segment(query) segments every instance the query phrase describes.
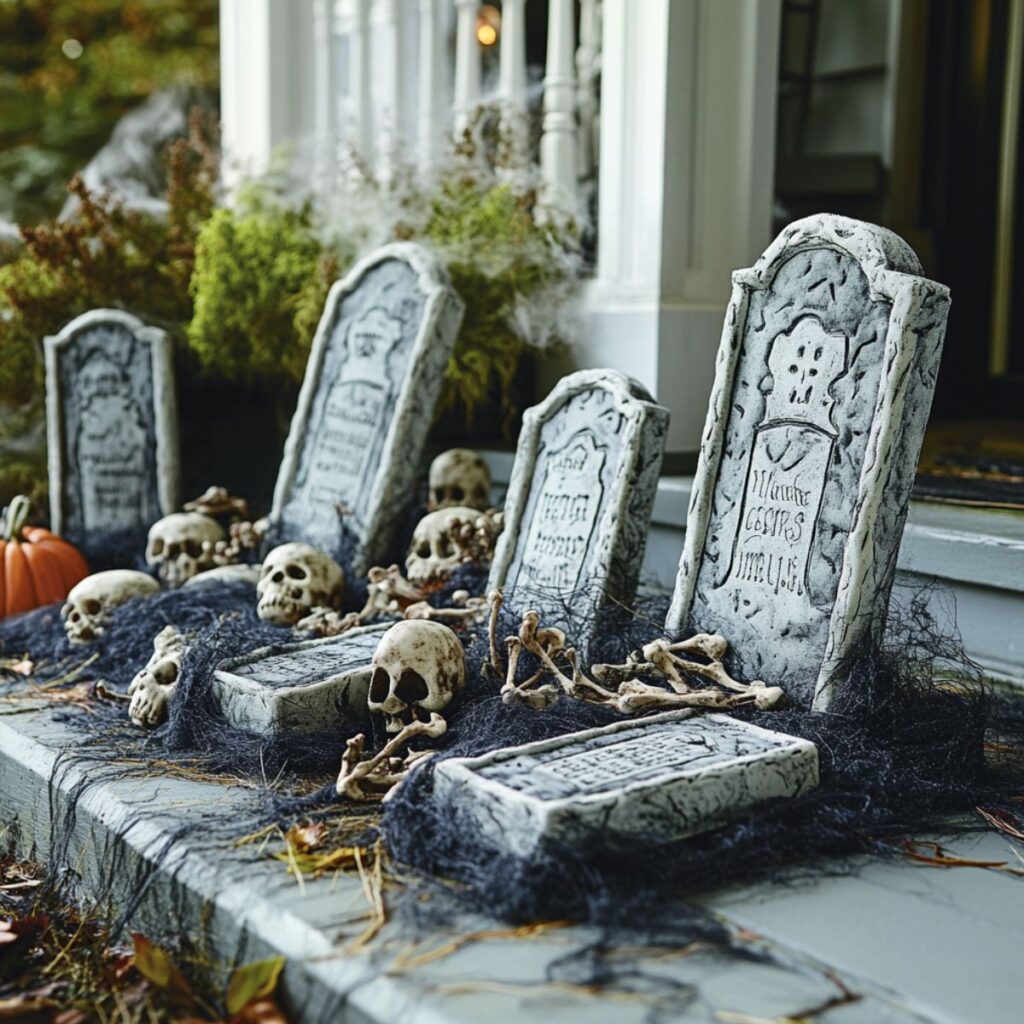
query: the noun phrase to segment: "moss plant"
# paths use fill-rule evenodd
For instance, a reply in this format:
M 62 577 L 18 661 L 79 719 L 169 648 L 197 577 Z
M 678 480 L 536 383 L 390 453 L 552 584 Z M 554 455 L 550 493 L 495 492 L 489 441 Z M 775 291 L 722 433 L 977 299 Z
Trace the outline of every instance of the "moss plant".
M 309 348 L 328 290 L 342 265 L 338 254 L 321 246 L 312 229 L 309 207 L 293 210 L 264 194 L 252 191 L 233 208 L 218 209 L 200 230 L 197 242 L 195 267 L 190 286 L 195 311 L 187 331 L 188 343 L 206 369 L 248 383 L 278 381 L 297 383 L 302 379 Z
M 438 247 L 445 259 L 454 285 L 466 304 L 464 323 L 448 368 L 441 409 L 460 404 L 469 420 L 497 389 L 506 421 L 515 411 L 510 390 L 525 349 L 543 347 L 563 339 L 536 336 L 530 329 L 538 322 L 526 323 L 531 305 L 537 310 L 545 302 L 545 293 L 566 284 L 572 277 L 568 256 L 575 251 L 575 232 L 571 225 L 538 218 L 536 193 L 531 189 L 517 189 L 509 183 L 490 183 L 476 175 L 456 172 L 441 181 L 421 233 L 422 239 Z M 568 301 L 568 295 L 553 300 Z
M 189 137 L 172 144 L 167 153 L 170 211 L 166 220 L 128 209 L 108 196 L 92 194 L 79 177 L 68 185 L 80 204 L 75 219 L 22 229 L 22 252 L 0 267 L 0 404 L 6 410 L 0 432 L 0 496 L 43 488 L 45 480 L 45 454 L 40 443 L 29 451 L 15 442 L 38 428 L 42 407 L 42 337 L 55 333 L 72 318 L 94 307 L 124 308 L 182 338 L 192 310 L 187 286 L 192 274 L 195 234 L 213 211 L 217 168 L 212 142 L 213 126 L 198 114 L 191 119 Z M 26 466 L 34 468 L 38 487 L 28 488 L 25 484 Z M 24 422 L 13 424 L 15 411 Z

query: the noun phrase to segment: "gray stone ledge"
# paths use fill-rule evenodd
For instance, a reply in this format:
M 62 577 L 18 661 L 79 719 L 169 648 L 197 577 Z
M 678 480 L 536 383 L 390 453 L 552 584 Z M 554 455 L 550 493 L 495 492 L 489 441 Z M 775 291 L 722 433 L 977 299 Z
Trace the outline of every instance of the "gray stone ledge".
M 583 972 L 594 943 L 610 936 L 584 927 L 559 929 L 533 939 L 472 941 L 456 953 L 408 970 L 393 971 L 397 954 L 441 947 L 455 935 L 502 926 L 480 917 L 464 917 L 450 930 L 416 934 L 396 920 L 389 921 L 368 953 L 351 954 L 345 946 L 366 927 L 361 886 L 351 875 L 307 881 L 301 890 L 278 861 L 256 859 L 254 846 L 234 849 L 224 835 L 241 830 L 257 794 L 240 786 L 220 786 L 168 777 L 100 781 L 95 766 L 72 770 L 51 788 L 50 775 L 59 753 L 82 739 L 47 711 L 0 719 L 0 848 L 53 864 L 85 899 L 110 897 L 119 905 L 140 882 L 150 878 L 129 926 L 158 940 L 189 934 L 227 964 L 280 954 L 288 958 L 280 994 L 294 1024 L 470 1024 L 499 1017 L 505 1024 L 601 1022 L 636 1024 L 657 1018 L 711 1024 L 725 1011 L 776 1020 L 823 1002 L 837 991 L 825 973 L 834 970 L 862 999 L 828 1015 L 845 1024 L 911 1024 L 925 1020 L 955 1024 L 1014 1019 L 1024 996 L 1024 975 L 1014 968 L 1024 931 L 1018 911 L 1020 880 L 987 871 L 931 871 L 902 864 L 870 864 L 858 872 L 806 880 L 801 886 L 764 886 L 709 895 L 703 903 L 729 922 L 771 937 L 754 945 L 772 959 L 762 961 L 709 950 L 686 956 L 622 954 L 611 963 L 641 1000 L 591 996 L 546 987 L 576 952 Z M 1005 841 L 991 835 L 949 843 L 950 849 L 984 859 L 1008 859 Z M 94 782 L 65 833 L 68 791 L 84 770 Z M 694 996 L 656 1012 L 650 1000 L 673 984 L 693 986 Z M 638 936 L 627 933 L 621 941 L 633 950 Z M 172 840 L 173 830 L 190 827 L 187 837 Z M 104 880 L 116 864 L 112 889 Z M 669 949 L 679 941 L 662 935 Z

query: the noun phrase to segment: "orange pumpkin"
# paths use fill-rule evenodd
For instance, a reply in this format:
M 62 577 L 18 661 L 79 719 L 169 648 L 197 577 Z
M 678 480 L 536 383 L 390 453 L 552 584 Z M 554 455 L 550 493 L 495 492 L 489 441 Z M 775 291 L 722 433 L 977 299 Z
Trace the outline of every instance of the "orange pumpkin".
M 31 502 L 24 495 L 13 499 L 0 518 L 0 619 L 15 614 L 63 600 L 74 585 L 90 573 L 84 557 L 70 544 L 44 528 L 25 525 Z

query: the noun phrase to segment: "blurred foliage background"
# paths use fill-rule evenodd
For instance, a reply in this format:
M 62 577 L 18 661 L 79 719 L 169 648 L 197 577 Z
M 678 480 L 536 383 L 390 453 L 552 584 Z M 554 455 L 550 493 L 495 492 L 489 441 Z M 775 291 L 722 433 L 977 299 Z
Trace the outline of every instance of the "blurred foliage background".
M 45 519 L 47 489 L 42 339 L 90 308 L 120 307 L 169 332 L 175 341 L 184 491 L 188 496 L 216 483 L 249 497 L 257 510 L 268 503 L 310 345 L 330 286 L 361 255 L 396 238 L 421 242 L 437 250 L 466 304 L 466 315 L 446 377 L 433 439 L 439 444 L 500 442 L 514 439 L 522 405 L 531 398 L 530 356 L 567 340 L 573 330 L 581 260 L 577 224 L 540 208 L 534 169 L 506 165 L 495 119 L 483 108 L 434 174 L 425 177 L 409 166 L 381 182 L 350 152 L 328 181 L 312 181 L 303 152 L 281 153 L 270 170 L 229 197 L 222 196 L 216 100 L 218 80 L 217 0 L 0 0 L 0 222 L 0 278 L 0 506 L 18 492 L 34 497 L 37 518 Z
M 0 0 L 0 218 L 29 226 L 57 214 L 66 199 L 66 183 L 107 140 L 118 119 L 150 94 L 174 84 L 218 88 L 218 0 Z

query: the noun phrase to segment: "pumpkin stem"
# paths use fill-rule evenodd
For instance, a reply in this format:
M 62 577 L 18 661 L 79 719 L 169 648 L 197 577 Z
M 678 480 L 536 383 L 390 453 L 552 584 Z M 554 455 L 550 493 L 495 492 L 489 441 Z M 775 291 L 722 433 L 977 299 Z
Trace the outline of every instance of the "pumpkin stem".
M 0 516 L 0 538 L 9 541 L 18 539 L 22 529 L 25 525 L 30 511 L 31 501 L 26 495 L 18 495 L 12 499 L 10 503 Z

